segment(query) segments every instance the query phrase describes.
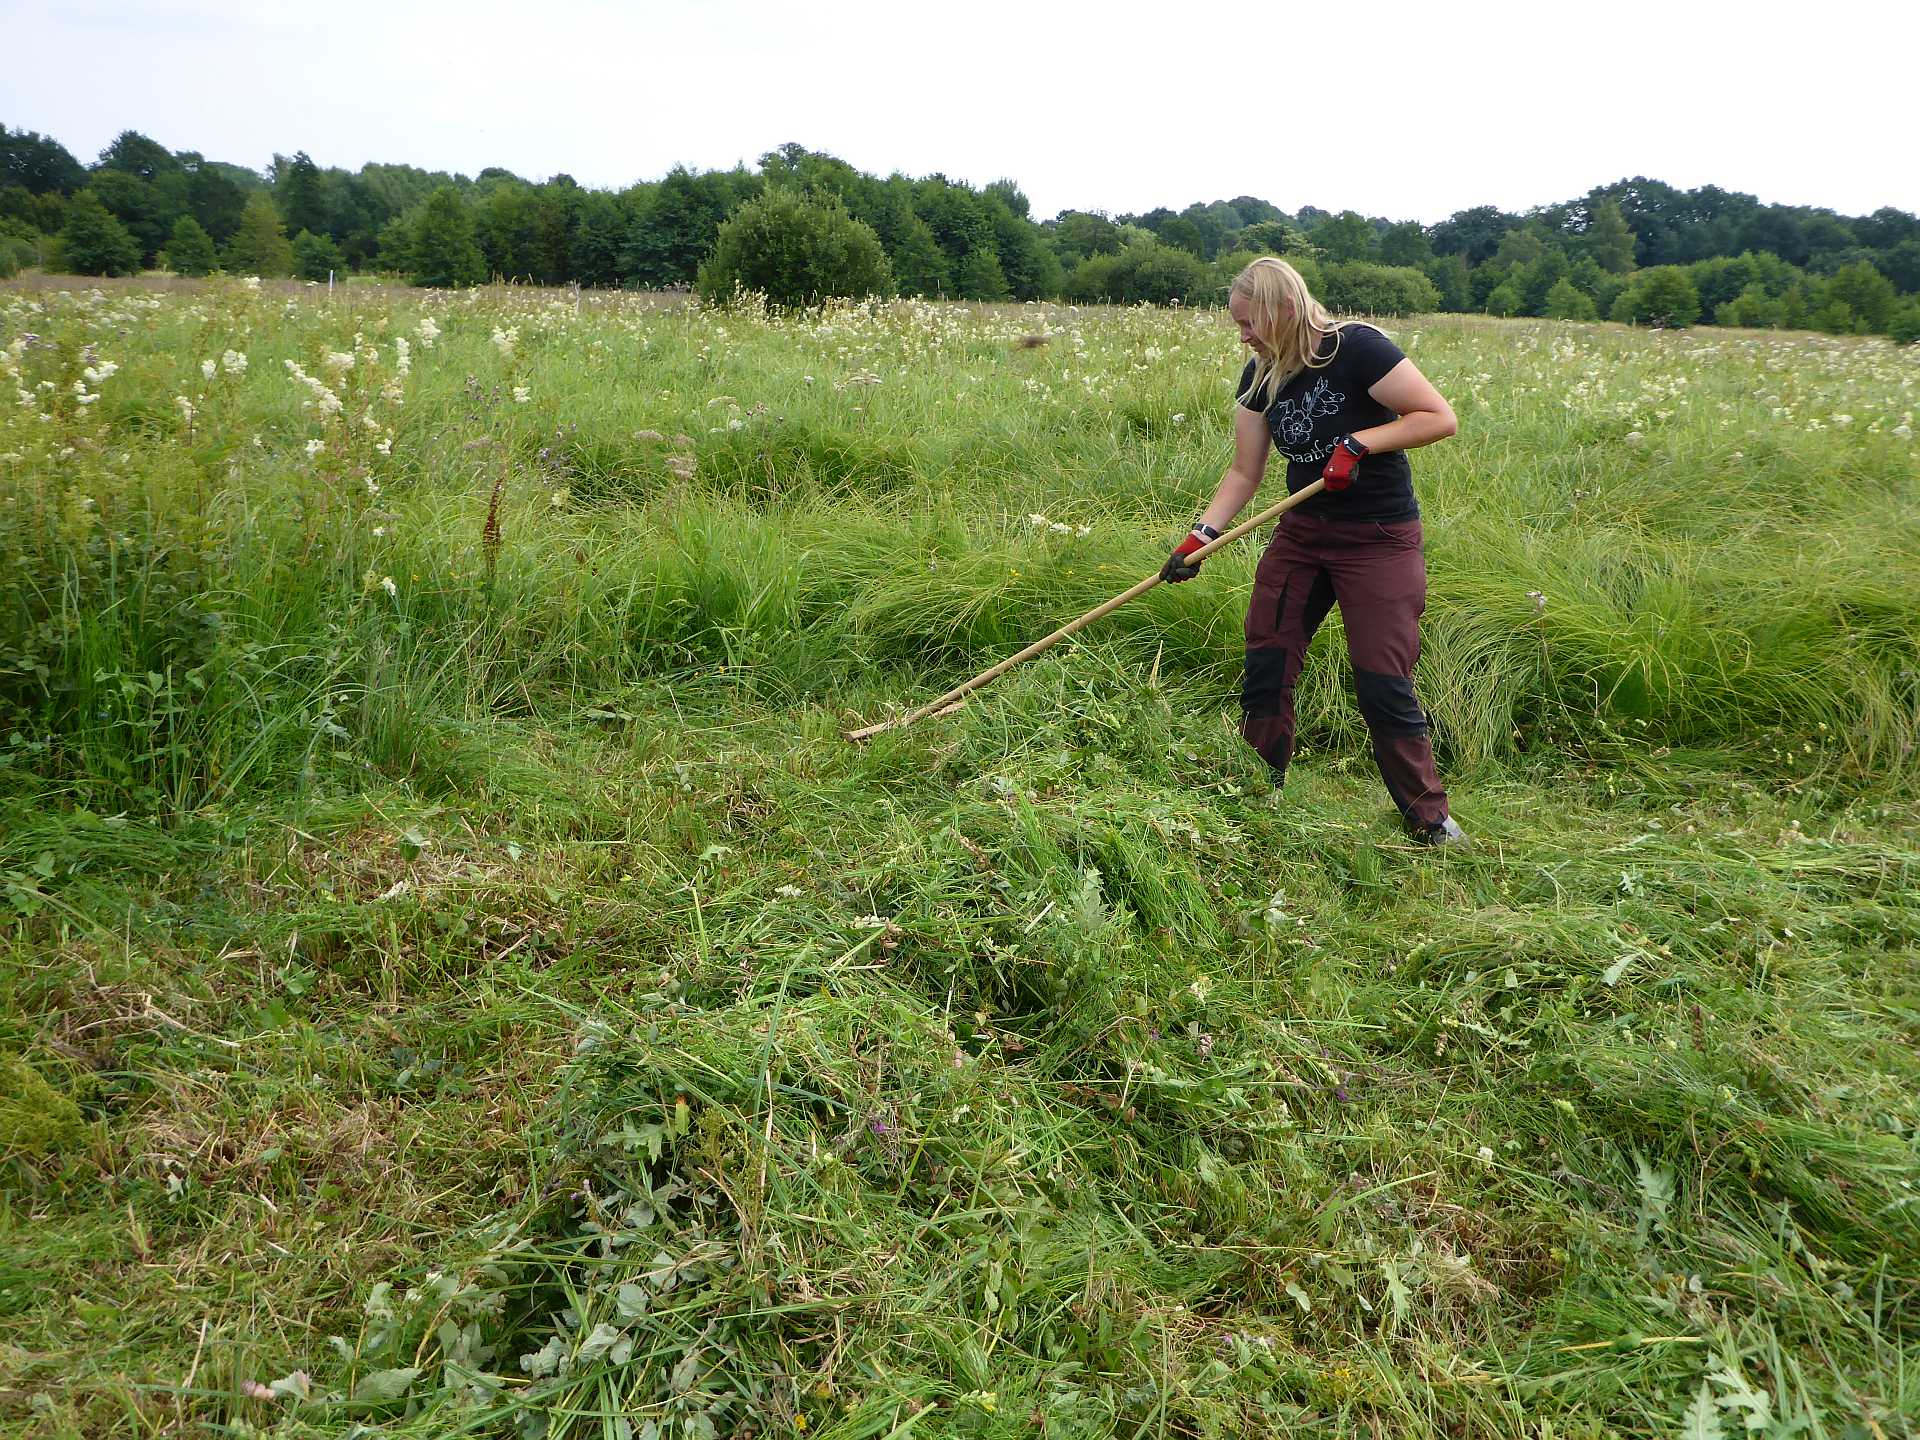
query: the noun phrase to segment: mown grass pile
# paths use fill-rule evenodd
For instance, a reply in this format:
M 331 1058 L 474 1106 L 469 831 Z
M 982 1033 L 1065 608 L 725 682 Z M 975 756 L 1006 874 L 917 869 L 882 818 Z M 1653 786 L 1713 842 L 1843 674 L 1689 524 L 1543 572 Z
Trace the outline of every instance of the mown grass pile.
M 1920 1001 L 1919 526 L 1911 419 L 1920 362 L 1880 342 L 1426 319 L 1396 333 L 1461 412 L 1462 437 L 1416 457 L 1433 574 L 1419 682 L 1471 850 L 1422 855 L 1402 840 L 1366 753 L 1331 625 L 1301 695 L 1305 754 L 1280 806 L 1231 729 L 1251 547 L 1133 605 L 944 718 L 852 748 L 840 731 L 927 698 L 1152 570 L 1227 459 L 1235 337 L 1217 314 L 893 304 L 784 319 L 593 297 L 276 292 L 236 283 L 177 293 L 13 291 L 0 300 L 10 404 L 0 430 L 0 882 L 10 909 L 0 981 L 0 1416 L 26 1434 L 935 1435 L 1900 1435 L 1920 1421 Z

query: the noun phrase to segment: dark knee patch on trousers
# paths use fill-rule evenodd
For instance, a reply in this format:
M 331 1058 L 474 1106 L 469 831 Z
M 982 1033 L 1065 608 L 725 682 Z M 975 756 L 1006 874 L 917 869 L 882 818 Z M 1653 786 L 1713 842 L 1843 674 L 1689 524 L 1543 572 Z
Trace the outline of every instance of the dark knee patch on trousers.
M 1370 729 L 1393 735 L 1425 735 L 1428 730 L 1427 720 L 1417 701 L 1410 678 L 1356 669 L 1354 673 L 1356 695 L 1360 709 Z
M 1241 703 L 1243 711 L 1249 716 L 1272 716 L 1280 714 L 1285 707 L 1285 686 L 1288 652 L 1283 649 L 1247 649 L 1245 654 Z

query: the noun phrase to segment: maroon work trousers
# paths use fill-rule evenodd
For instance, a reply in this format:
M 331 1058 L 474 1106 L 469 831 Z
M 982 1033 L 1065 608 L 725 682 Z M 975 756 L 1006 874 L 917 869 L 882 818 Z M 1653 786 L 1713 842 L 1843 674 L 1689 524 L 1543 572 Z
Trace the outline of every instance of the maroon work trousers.
M 1419 652 L 1419 622 L 1426 600 L 1426 575 L 1420 522 L 1383 523 L 1328 520 L 1295 512 L 1284 517 L 1259 563 L 1246 620 L 1242 736 L 1271 766 L 1276 784 L 1283 779 L 1294 749 L 1294 690 L 1310 640 L 1334 603 L 1340 606 L 1360 710 L 1371 733 L 1374 756 L 1391 797 L 1410 825 L 1430 825 L 1448 816 L 1447 799 L 1435 769 L 1427 719 L 1416 698 L 1411 677 Z

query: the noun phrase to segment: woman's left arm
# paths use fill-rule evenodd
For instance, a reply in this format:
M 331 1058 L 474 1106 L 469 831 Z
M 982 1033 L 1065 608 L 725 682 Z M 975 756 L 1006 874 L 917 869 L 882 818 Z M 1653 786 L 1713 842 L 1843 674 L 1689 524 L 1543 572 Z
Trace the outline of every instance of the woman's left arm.
M 1354 432 L 1354 438 L 1373 452 L 1414 449 L 1457 434 L 1457 420 L 1450 405 L 1410 359 L 1403 359 L 1369 389 L 1369 396 L 1398 414 L 1399 418 L 1386 424 Z

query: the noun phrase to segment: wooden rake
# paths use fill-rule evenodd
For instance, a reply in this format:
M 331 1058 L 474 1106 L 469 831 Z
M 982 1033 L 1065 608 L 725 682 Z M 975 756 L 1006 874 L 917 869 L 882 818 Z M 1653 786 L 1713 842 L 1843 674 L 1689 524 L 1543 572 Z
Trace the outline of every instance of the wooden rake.
M 1039 640 L 910 713 L 845 733 L 846 740 L 859 744 L 884 731 L 909 726 L 921 720 L 959 708 L 969 694 L 991 682 L 1015 666 L 1034 657 L 1163 582 L 1158 571 Z M 1188 557 L 1190 562 L 1199 561 L 1323 491 L 1325 481 L 1319 479 L 1197 549 Z

